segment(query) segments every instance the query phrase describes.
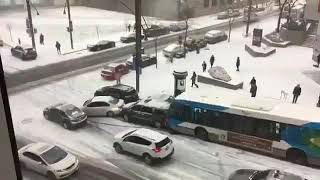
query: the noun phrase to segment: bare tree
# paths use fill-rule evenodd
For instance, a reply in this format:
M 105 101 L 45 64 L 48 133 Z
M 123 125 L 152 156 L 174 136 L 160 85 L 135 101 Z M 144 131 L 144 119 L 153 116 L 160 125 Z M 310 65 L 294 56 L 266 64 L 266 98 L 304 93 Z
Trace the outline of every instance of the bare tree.
M 186 41 L 188 35 L 189 23 L 189 19 L 193 17 L 194 16 L 194 12 L 193 9 L 188 6 L 187 2 L 183 1 L 183 2 L 180 7 L 181 7 L 180 14 L 181 18 L 185 21 L 186 27 L 185 32 L 184 43 L 185 45 Z M 184 57 L 186 54 L 186 50 L 184 45 Z
M 280 31 L 280 27 L 281 19 L 285 5 L 287 4 L 288 0 L 282 0 L 282 3 L 281 0 L 278 0 L 279 8 L 279 16 L 278 18 L 276 32 L 279 33 Z
M 288 10 L 287 23 L 289 23 L 291 15 L 291 11 L 292 9 L 295 5 L 295 3 L 299 0 L 290 0 L 287 2 Z
M 248 6 L 247 19 L 246 33 L 246 37 L 248 37 L 249 33 L 249 27 L 251 19 L 252 5 L 252 0 L 248 0 L 248 4 L 249 8 Z
M 233 15 L 234 11 L 234 7 L 233 4 L 230 4 L 227 10 L 228 18 L 229 18 L 228 21 L 228 25 L 229 29 L 228 34 L 228 42 L 230 42 L 231 36 L 232 26 L 234 22 L 235 18 Z

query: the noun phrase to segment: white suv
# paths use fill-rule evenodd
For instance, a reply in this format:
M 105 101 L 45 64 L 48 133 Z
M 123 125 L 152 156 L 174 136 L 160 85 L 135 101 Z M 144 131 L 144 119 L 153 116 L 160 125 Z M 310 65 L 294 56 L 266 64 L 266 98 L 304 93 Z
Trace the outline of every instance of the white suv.
M 160 160 L 170 158 L 174 152 L 174 148 L 172 144 L 172 140 L 167 136 L 151 130 L 147 129 L 130 129 L 115 135 L 115 141 L 113 145 L 116 152 L 120 153 L 127 152 L 143 157 L 144 162 L 150 166 L 155 160 Z

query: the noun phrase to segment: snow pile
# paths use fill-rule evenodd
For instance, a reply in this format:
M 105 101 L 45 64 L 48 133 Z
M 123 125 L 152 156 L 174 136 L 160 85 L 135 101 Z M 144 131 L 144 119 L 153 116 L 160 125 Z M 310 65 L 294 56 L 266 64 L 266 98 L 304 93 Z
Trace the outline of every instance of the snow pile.
M 215 67 L 210 68 L 208 71 L 211 77 L 227 82 L 231 81 L 232 78 L 231 77 L 223 67 L 219 66 L 215 66 Z

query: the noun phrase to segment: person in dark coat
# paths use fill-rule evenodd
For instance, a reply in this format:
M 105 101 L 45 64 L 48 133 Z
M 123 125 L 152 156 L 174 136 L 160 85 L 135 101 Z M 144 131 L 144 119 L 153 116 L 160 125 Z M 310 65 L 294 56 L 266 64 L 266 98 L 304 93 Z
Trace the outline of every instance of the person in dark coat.
M 204 60 L 202 64 L 203 72 L 205 72 L 206 71 L 207 65 L 205 61 Z
M 19 37 L 18 40 L 19 45 L 21 45 L 21 39 Z
M 317 57 L 317 65 L 319 69 L 320 63 L 320 53 Z
M 255 84 L 253 84 L 250 89 L 251 97 L 256 97 L 257 89 L 257 85 Z
M 40 44 L 44 45 L 44 36 L 41 32 L 39 39 L 40 39 Z
M 254 76 L 250 82 L 251 87 L 252 85 L 256 85 L 256 80 Z
M 199 54 L 200 53 L 200 49 L 198 44 L 194 45 L 196 46 L 196 53 Z
M 319 96 L 317 106 L 318 107 L 320 107 L 320 94 Z
M 301 94 L 301 88 L 299 84 L 296 86 L 295 87 L 293 91 L 293 102 L 291 103 L 296 104 L 298 99 L 298 98 Z
M 215 59 L 214 55 L 213 55 L 210 57 L 210 61 L 211 69 L 214 63 Z
M 55 46 L 57 50 L 58 55 L 59 54 L 61 54 L 61 45 L 57 40 Z
M 241 58 L 237 57 L 236 65 L 237 69 L 237 71 L 239 71 L 240 63 L 240 59 Z
M 193 87 L 194 84 L 197 88 L 199 88 L 197 84 L 196 85 L 196 80 L 197 76 L 195 72 L 193 72 L 193 74 L 191 78 L 192 82 L 191 88 L 192 87 Z
M 128 24 L 128 30 L 130 33 L 131 28 L 131 24 Z

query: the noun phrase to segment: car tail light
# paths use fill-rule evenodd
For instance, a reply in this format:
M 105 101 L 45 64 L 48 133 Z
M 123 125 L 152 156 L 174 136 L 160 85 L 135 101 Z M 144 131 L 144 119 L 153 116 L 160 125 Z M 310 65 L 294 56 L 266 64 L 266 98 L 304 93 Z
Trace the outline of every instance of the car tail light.
M 158 147 L 154 149 L 151 149 L 156 153 L 160 153 L 161 152 L 161 148 Z

